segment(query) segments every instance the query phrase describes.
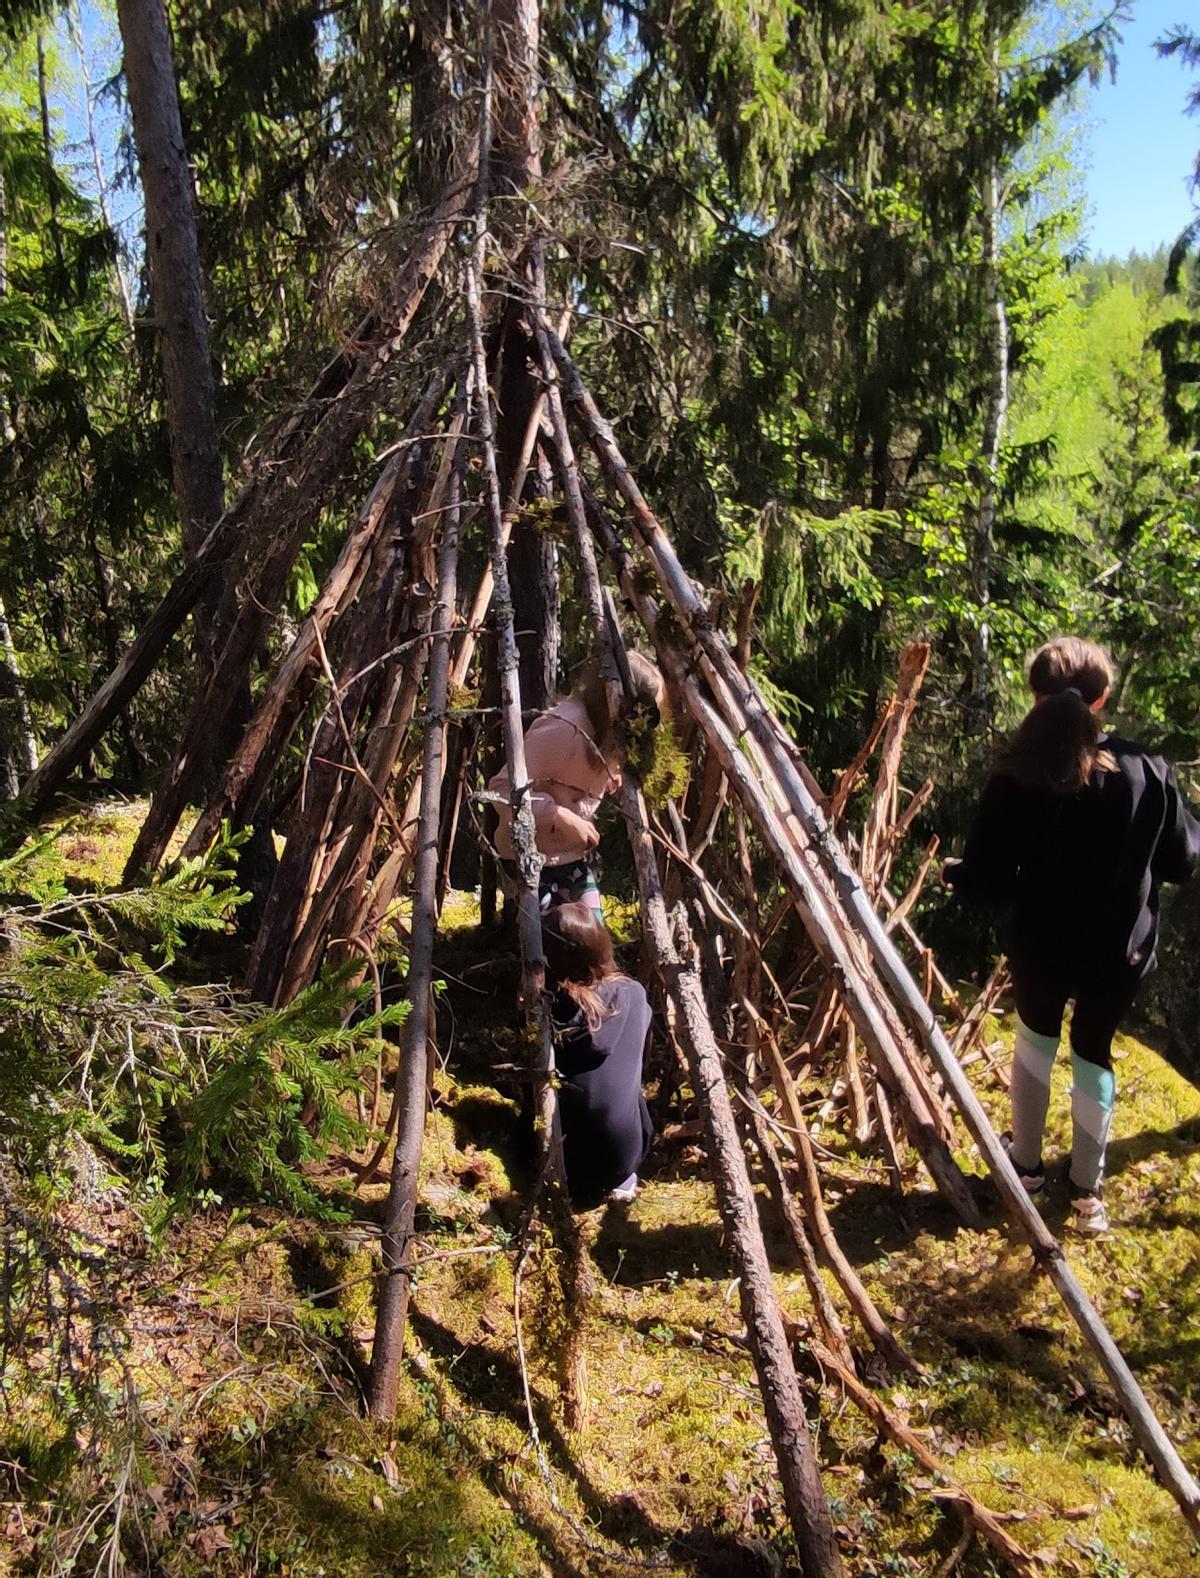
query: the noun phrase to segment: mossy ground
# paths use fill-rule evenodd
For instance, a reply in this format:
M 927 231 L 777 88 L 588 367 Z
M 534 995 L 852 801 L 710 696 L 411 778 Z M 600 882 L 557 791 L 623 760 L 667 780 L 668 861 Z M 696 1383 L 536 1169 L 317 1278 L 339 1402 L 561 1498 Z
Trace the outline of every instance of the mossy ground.
M 384 1428 L 362 1420 L 360 1387 L 372 1332 L 374 1255 L 385 1182 L 360 1190 L 349 1228 L 294 1221 L 260 1207 L 234 1218 L 226 1204 L 174 1225 L 158 1245 L 144 1245 L 129 1297 L 130 1359 L 145 1417 L 143 1528 L 127 1532 L 128 1570 L 186 1575 L 558 1574 L 605 1578 L 648 1560 L 666 1575 L 784 1573 L 792 1552 L 719 1220 L 698 1148 L 659 1147 L 635 1205 L 587 1218 L 599 1283 L 588 1325 L 590 1423 L 576 1436 L 565 1430 L 553 1378 L 558 1296 L 550 1246 L 538 1238 L 523 1275 L 522 1314 L 544 1472 L 530 1442 L 513 1326 L 514 1250 L 530 1175 L 518 1084 L 496 1079 L 494 1064 L 514 1061 L 511 997 L 516 965 L 502 933 L 480 936 L 469 896 L 453 895 L 442 943 L 441 1055 L 423 1167 L 420 1268 L 413 1296 L 410 1354 L 396 1422 Z M 1148 1475 L 1103 1379 L 1047 1282 L 997 1227 L 978 1235 L 960 1230 L 915 1173 L 903 1201 L 890 1194 L 881 1167 L 835 1144 L 829 1203 L 836 1227 L 858 1270 L 928 1373 L 882 1389 L 959 1481 L 1011 1519 L 1013 1537 L 1044 1556 L 1046 1573 L 1169 1578 L 1198 1569 L 1195 1551 L 1171 1499 Z M 1200 1096 L 1148 1048 L 1127 1037 L 1119 1045 L 1119 1092 L 1108 1197 L 1115 1230 L 1102 1243 L 1070 1243 L 1071 1259 L 1191 1465 L 1200 1468 Z M 958 1519 L 933 1505 L 928 1478 L 810 1372 L 809 1405 L 849 1572 L 857 1577 L 935 1573 L 957 1543 Z M 71 1502 L 69 1456 L 34 1372 L 0 1424 L 0 1455 L 11 1464 L 10 1569 L 45 1570 L 44 1524 Z M 90 839 L 90 880 L 111 880 L 138 819 L 134 812 Z M 770 1238 L 780 1297 L 795 1321 L 807 1320 L 806 1289 L 780 1238 Z M 1051 1156 L 1065 1150 L 1065 1058 L 1056 1089 Z M 984 1578 L 996 1569 L 977 1543 L 954 1568 L 965 1578 Z M 137 1231 L 124 1207 L 100 1231 L 127 1244 Z M 1068 1204 L 1060 1176 L 1045 1209 L 1057 1231 Z M 980 1091 L 1001 1117 L 1004 1095 L 978 1063 Z M 613 912 L 625 939 L 636 934 L 632 916 Z

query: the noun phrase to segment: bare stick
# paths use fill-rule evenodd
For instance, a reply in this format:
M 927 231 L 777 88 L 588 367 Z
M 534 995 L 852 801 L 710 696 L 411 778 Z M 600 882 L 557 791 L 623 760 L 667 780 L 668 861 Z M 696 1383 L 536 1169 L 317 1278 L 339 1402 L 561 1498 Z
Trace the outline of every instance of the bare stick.
M 869 1114 L 866 1095 L 858 1059 L 856 1033 L 852 1025 L 847 1025 L 844 1062 L 853 1133 L 857 1144 L 866 1145 L 872 1136 L 873 1125 Z
M 847 1335 L 821 1277 L 816 1257 L 805 1223 L 786 1180 L 783 1168 L 767 1122 L 760 1110 L 751 1106 L 748 1118 L 770 1193 L 796 1251 L 819 1325 L 829 1346 L 848 1369 L 853 1370 L 854 1362 Z
M 923 889 L 931 868 L 937 856 L 940 840 L 935 835 L 928 845 L 919 868 L 908 890 L 886 920 L 886 929 L 890 932 L 901 925 L 917 901 Z
M 827 814 L 832 825 L 838 826 L 849 799 L 857 787 L 868 761 L 873 753 L 888 722 L 895 704 L 894 698 L 889 698 L 879 713 L 875 722 L 853 761 L 840 775 L 834 789 Z
M 766 1043 L 772 1058 L 775 1083 L 789 1121 L 789 1138 L 796 1157 L 796 1179 L 808 1222 L 816 1235 L 818 1251 L 845 1294 L 856 1317 L 874 1346 L 891 1369 L 919 1375 L 922 1368 L 893 1333 L 841 1248 L 825 1210 L 820 1177 L 810 1138 L 793 1082 L 783 1062 L 773 1036 L 768 1033 Z
M 910 643 L 901 654 L 896 689 L 882 741 L 880 766 L 862 837 L 860 866 L 866 883 L 875 891 L 879 882 L 887 878 L 881 862 L 885 859 L 888 830 L 895 824 L 899 776 L 904 739 L 916 705 L 916 699 L 928 667 L 931 649 L 927 643 Z
M 425 1125 L 430 1067 L 434 939 L 437 931 L 437 873 L 440 823 L 442 759 L 445 741 L 451 637 L 456 599 L 462 483 L 461 443 L 454 443 L 453 468 L 439 556 L 437 602 L 432 621 L 433 644 L 430 656 L 427 713 L 422 740 L 420 827 L 416 853 L 407 986 L 410 1009 L 404 1024 L 393 1100 L 399 1117 L 382 1241 L 383 1284 L 377 1311 L 367 1403 L 370 1416 L 383 1420 L 394 1418 L 408 1307 L 413 1229 Z
M 843 1569 L 806 1419 L 761 1232 L 754 1195 L 722 1071 L 720 1055 L 704 1005 L 699 979 L 689 953 L 681 960 L 671 936 L 641 797 L 631 775 L 626 774 L 623 790 L 624 807 L 638 871 L 642 910 L 664 987 L 675 1008 L 692 1077 L 704 1115 L 720 1210 L 739 1274 L 739 1298 L 804 1578 L 835 1578 Z M 680 921 L 680 933 L 686 944 L 686 922 Z
M 952 1503 L 969 1526 L 977 1530 L 1001 1557 L 1009 1570 L 1023 1578 L 1034 1578 L 1040 1566 L 1006 1531 L 995 1515 L 966 1490 L 948 1477 L 942 1465 L 911 1428 L 874 1393 L 830 1350 L 798 1334 L 798 1341 L 809 1346 L 820 1365 L 835 1376 L 850 1397 L 878 1429 L 938 1480 L 943 1488 L 936 1498 Z
M 903 1173 L 890 1106 L 886 1092 L 877 1081 L 873 1092 L 880 1121 L 880 1132 L 891 1189 L 899 1201 L 903 1199 Z

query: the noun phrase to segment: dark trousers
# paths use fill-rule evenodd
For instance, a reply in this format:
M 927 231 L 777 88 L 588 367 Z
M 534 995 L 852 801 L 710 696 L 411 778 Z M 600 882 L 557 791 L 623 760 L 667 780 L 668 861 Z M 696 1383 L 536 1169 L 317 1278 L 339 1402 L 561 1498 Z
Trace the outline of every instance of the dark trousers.
M 1057 961 L 1048 961 L 1034 955 L 1017 953 L 1009 957 L 1016 1009 L 1022 1024 L 1039 1035 L 1059 1036 L 1067 1001 L 1075 1000 L 1070 1030 L 1071 1050 L 1085 1061 L 1111 1070 L 1111 1041 L 1134 1000 L 1140 980 L 1139 974 L 1126 964 L 1103 970 L 1086 965 L 1073 969 Z

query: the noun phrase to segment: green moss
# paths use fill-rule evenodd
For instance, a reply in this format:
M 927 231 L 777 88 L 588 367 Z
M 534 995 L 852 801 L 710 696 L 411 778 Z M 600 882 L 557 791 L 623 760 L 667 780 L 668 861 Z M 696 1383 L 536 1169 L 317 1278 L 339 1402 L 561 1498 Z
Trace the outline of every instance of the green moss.
M 13 1385 L 17 1378 L 9 1373 L 5 1392 L 5 1407 L 0 1424 L 0 1456 L 11 1469 L 15 1469 L 27 1488 L 35 1488 L 40 1494 L 53 1494 L 56 1486 L 68 1478 L 78 1458 L 78 1448 L 72 1432 L 45 1395 L 31 1385 L 29 1377 L 23 1377 L 21 1385 Z
M 656 710 L 638 708 L 629 724 L 628 757 L 629 767 L 640 784 L 647 804 L 653 810 L 663 808 L 670 799 L 682 794 L 686 787 L 690 770 L 690 757 L 681 749 L 674 724 L 670 719 L 660 720 Z
M 148 799 L 140 798 L 127 801 L 117 800 L 83 804 L 55 814 L 42 824 L 38 834 L 27 840 L 26 848 L 48 832 L 56 835 L 29 864 L 30 875 L 40 883 L 67 882 L 79 889 L 100 891 L 119 886 L 126 862 L 149 807 Z M 180 851 L 191 821 L 190 815 L 177 831 L 167 850 L 168 859 Z
M 601 894 L 601 901 L 606 924 L 617 945 L 628 945 L 641 937 L 641 924 L 640 905 L 636 899 L 624 899 L 608 894 Z
M 479 901 L 477 893 L 451 889 L 447 893 L 440 917 L 439 930 L 440 934 L 460 932 L 475 927 L 479 924 Z
M 337 1457 L 294 1456 L 294 1442 L 280 1456 L 272 1497 L 288 1528 L 306 1534 L 305 1567 L 311 1572 L 321 1568 L 351 1578 L 386 1573 L 427 1575 L 432 1578 L 472 1574 L 519 1578 L 539 1567 L 537 1545 L 513 1523 L 507 1508 L 490 1493 L 456 1447 L 410 1409 L 381 1441 L 337 1425 Z M 358 1447 L 362 1457 L 345 1449 Z
M 924 1385 L 903 1389 L 915 1423 L 929 1427 L 952 1459 L 948 1467 L 990 1505 L 1022 1515 L 1013 1531 L 1029 1549 L 1053 1549 L 1083 1572 L 1163 1578 L 1191 1569 L 1193 1545 L 1171 1497 L 1148 1474 L 1106 1381 L 1049 1281 L 1035 1272 L 1029 1252 L 998 1231 L 972 1235 L 950 1228 L 930 1204 L 931 1230 L 911 1235 L 881 1233 L 860 1272 L 880 1302 L 902 1311 L 905 1340 L 932 1367 Z M 1045 1151 L 1051 1179 L 1041 1207 L 1052 1230 L 1062 1237 L 1072 1265 L 1184 1455 L 1195 1467 L 1200 1461 L 1200 1375 L 1192 1358 L 1200 1348 L 1200 1094 L 1144 1045 L 1126 1035 L 1115 1043 L 1117 1098 L 1105 1194 L 1114 1228 L 1104 1240 L 1079 1240 L 1069 1229 L 1069 1057 L 1064 1048 L 1056 1065 Z M 1007 1122 L 1007 1097 L 982 1064 L 974 1064 L 980 1094 L 998 1128 Z M 1005 1058 L 1014 1029 L 1011 1019 L 1001 1027 Z M 979 1167 L 971 1150 L 963 1149 L 963 1165 Z
M 420 1179 L 419 1244 L 406 1371 L 396 1425 L 383 1431 L 362 1424 L 348 1366 L 370 1356 L 378 1240 L 294 1222 L 236 1226 L 214 1255 L 221 1228 L 198 1218 L 175 1229 L 168 1303 L 147 1313 L 134 1362 L 147 1416 L 164 1449 L 149 1448 L 148 1471 L 174 1487 L 173 1462 L 184 1461 L 195 1491 L 177 1490 L 159 1552 L 161 1569 L 181 1574 L 358 1574 L 574 1572 L 592 1578 L 628 1571 L 601 1551 L 664 1555 L 666 1576 L 756 1570 L 763 1550 L 795 1561 L 712 1185 L 687 1155 L 669 1150 L 628 1211 L 603 1210 L 586 1219 L 599 1280 L 586 1335 L 591 1423 L 567 1438 L 554 1372 L 560 1313 L 552 1250 L 540 1235 L 525 1267 L 522 1307 L 532 1394 L 557 1503 L 600 1550 L 588 1549 L 553 1503 L 529 1443 L 515 1337 L 512 1241 L 527 1202 L 517 1103 L 486 1082 L 511 1012 L 512 974 L 479 957 L 473 897 L 453 894 L 448 907 L 452 1070 L 475 1069 L 475 1083 L 435 1075 Z M 931 1191 L 912 1190 L 900 1221 L 876 1161 L 852 1160 L 831 1204 L 837 1229 L 869 1287 L 928 1372 L 881 1388 L 954 1476 L 990 1506 L 1019 1516 L 1008 1527 L 1026 1548 L 1055 1553 L 1045 1570 L 1089 1578 L 1170 1578 L 1195 1568 L 1185 1524 L 1141 1461 L 1097 1367 L 1026 1250 L 1000 1231 L 960 1232 Z M 1147 1049 L 1128 1037 L 1118 1043 L 1118 1098 L 1108 1198 L 1116 1227 L 1107 1241 L 1069 1244 L 1070 1257 L 1189 1462 L 1200 1465 L 1200 1096 Z M 927 1476 L 888 1446 L 836 1391 L 814 1379 L 808 1397 L 850 1578 L 933 1573 L 955 1547 L 957 1520 L 932 1505 Z M 50 1416 L 27 1411 L 7 1455 L 51 1481 L 64 1475 Z M 1045 1210 L 1057 1231 L 1067 1209 L 1060 1174 L 1067 1136 L 1067 1058 L 1057 1072 L 1049 1149 L 1056 1168 Z M 781 1244 L 772 1242 L 780 1301 L 796 1321 L 809 1319 L 808 1293 Z M 605 898 L 608 923 L 622 941 L 637 936 L 637 908 Z M 1005 1097 L 982 1063 L 971 1066 L 992 1116 L 1004 1120 Z M 957 1566 L 961 1578 L 991 1578 L 995 1566 L 978 1541 Z M 356 1217 L 378 1222 L 387 1177 L 357 1195 Z

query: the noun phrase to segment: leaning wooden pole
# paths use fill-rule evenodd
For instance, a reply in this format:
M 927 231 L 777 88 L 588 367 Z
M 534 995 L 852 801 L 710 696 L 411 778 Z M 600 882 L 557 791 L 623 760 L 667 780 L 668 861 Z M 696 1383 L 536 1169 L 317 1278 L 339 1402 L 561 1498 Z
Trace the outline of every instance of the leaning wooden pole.
M 176 577 L 118 664 L 22 788 L 20 801 L 32 816 L 44 809 L 110 724 L 141 687 L 196 604 L 226 568 L 235 544 L 249 535 L 257 538 L 276 512 L 293 508 L 296 474 L 317 474 L 328 462 L 331 419 L 338 416 L 338 452 L 348 446 L 373 408 L 371 401 L 358 398 L 366 385 L 374 386 L 391 364 L 415 307 L 410 295 L 401 297 L 388 334 L 382 327 L 380 314 L 372 312 L 357 326 L 350 343 L 363 349 L 337 354 L 325 367 L 275 439 L 255 461 L 252 475 L 196 552 L 195 559 Z M 464 176 L 445 191 L 410 255 L 421 295 L 437 267 L 453 230 L 464 215 L 476 154 L 471 146 Z M 398 285 L 403 293 L 414 275 L 406 270 Z M 354 416 L 346 422 L 343 407 L 353 405 Z M 335 465 L 326 473 L 331 482 L 339 469 Z M 307 522 L 318 507 L 310 503 Z
M 563 1253 L 565 1273 L 571 1291 L 580 1297 L 587 1289 L 586 1251 L 568 1203 L 559 1106 L 554 1081 L 554 1047 L 546 992 L 539 891 L 542 856 L 538 849 L 532 807 L 532 787 L 526 765 L 519 676 L 519 658 L 504 539 L 504 515 L 496 453 L 483 326 L 482 293 L 487 244 L 488 161 L 492 115 L 492 22 L 489 10 L 485 46 L 485 79 L 481 101 L 480 160 L 474 243 L 465 268 L 465 293 L 473 372 L 474 429 L 482 451 L 485 512 L 494 589 L 493 604 L 500 689 L 500 716 L 509 787 L 516 884 L 518 934 L 522 965 L 521 997 L 535 1053 L 537 1115 L 543 1158 L 537 1189 L 548 1194 L 549 1217 Z M 586 1416 L 586 1372 L 577 1309 L 568 1311 L 570 1328 L 560 1356 L 560 1383 L 568 1428 L 581 1429 Z
M 445 742 L 451 643 L 456 601 L 462 485 L 462 447 L 455 429 L 455 459 L 439 551 L 437 598 L 431 626 L 432 645 L 429 662 L 427 714 L 422 742 L 421 797 L 415 858 L 407 985 L 410 1010 L 404 1025 L 393 1099 L 398 1109 L 398 1124 L 382 1243 L 382 1284 L 376 1318 L 367 1400 L 368 1412 L 379 1421 L 394 1418 L 411 1283 L 411 1251 L 426 1114 L 430 1064 L 434 941 L 438 923 L 437 890 L 442 764 Z
M 465 684 L 473 661 L 484 620 L 490 607 L 494 588 L 492 569 L 489 561 L 482 568 L 479 581 L 462 623 L 452 661 L 449 683 L 452 690 Z M 517 517 L 542 418 L 545 395 L 540 391 L 534 400 L 516 464 L 513 468 L 503 518 L 502 543 L 506 550 Z M 407 840 L 408 830 L 416 824 L 422 785 L 419 775 L 410 787 L 400 821 Z M 393 852 L 395 857 L 394 886 L 399 886 L 404 880 L 412 858 L 411 851 L 406 847 Z M 560 328 L 565 329 L 565 314 Z
M 623 790 L 623 803 L 638 872 L 642 912 L 662 983 L 675 1009 L 692 1082 L 701 1103 L 720 1210 L 739 1277 L 739 1297 L 785 1499 L 805 1578 L 835 1578 L 843 1569 L 761 1231 L 756 1202 L 724 1078 L 721 1057 L 708 1017 L 685 922 L 681 922 L 685 955 L 681 958 L 671 934 L 640 791 L 627 773 Z
M 1164 1430 L 1107 1329 L 1021 1183 L 974 1090 L 953 1053 L 938 1022 L 869 899 L 861 879 L 835 837 L 794 760 L 791 746 L 751 677 L 741 672 L 719 633 L 710 626 L 702 604 L 665 533 L 650 510 L 609 428 L 585 390 L 570 357 L 547 329 L 553 354 L 607 474 L 630 506 L 639 537 L 678 618 L 738 711 L 741 737 L 750 737 L 759 748 L 786 802 L 826 868 L 844 911 L 844 925 L 865 941 L 879 976 L 900 1001 L 970 1131 L 1011 1215 L 1027 1235 L 1038 1263 L 1045 1269 L 1105 1371 L 1141 1445 L 1194 1530 L 1200 1534 L 1200 1487 Z M 709 709 L 710 740 L 731 760 L 725 765 L 769 847 L 783 848 L 775 810 L 758 798 L 759 787 L 713 709 Z M 803 877 L 806 863 L 798 859 L 785 865 Z M 809 928 L 815 944 L 821 946 L 816 932 Z
M 189 833 L 181 852 L 185 859 L 203 854 L 225 821 L 241 828 L 254 816 L 276 766 L 308 704 L 319 673 L 319 657 L 332 627 L 351 608 L 369 571 L 372 551 L 396 498 L 406 484 L 445 380 L 439 374 L 426 392 L 369 495 L 315 601 L 257 705 L 220 784 Z

